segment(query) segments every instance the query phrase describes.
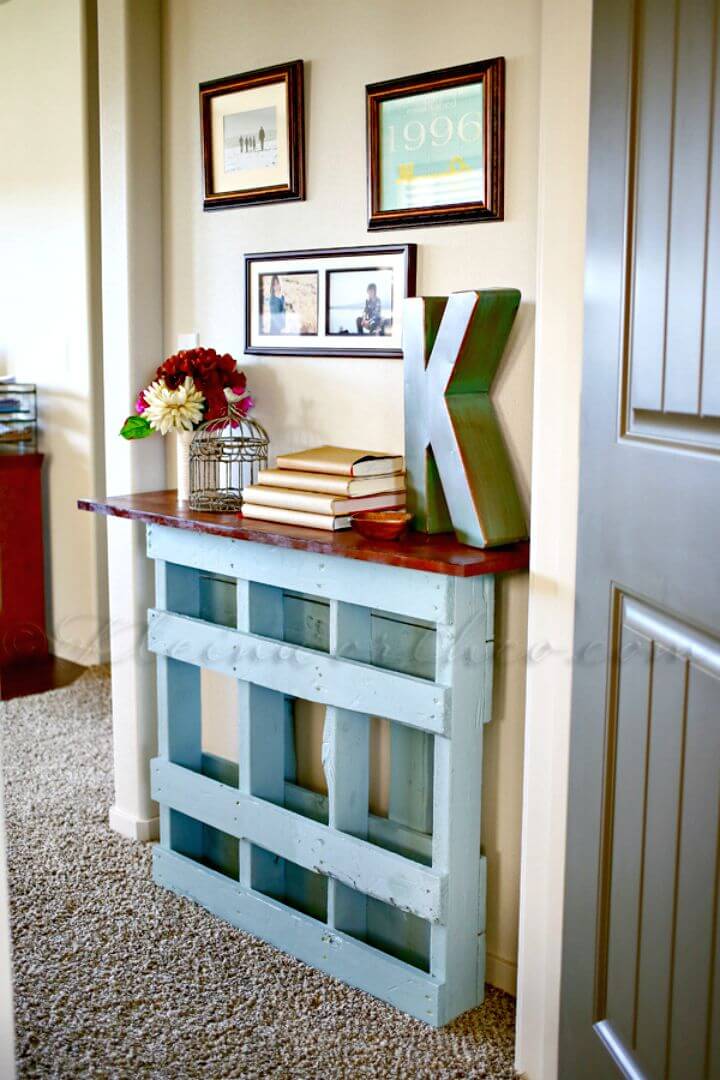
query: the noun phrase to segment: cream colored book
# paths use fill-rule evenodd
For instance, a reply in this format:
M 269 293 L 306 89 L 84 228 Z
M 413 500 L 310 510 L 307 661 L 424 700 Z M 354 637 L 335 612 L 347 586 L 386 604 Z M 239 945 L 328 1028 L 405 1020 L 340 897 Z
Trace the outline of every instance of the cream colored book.
M 313 513 L 336 516 L 366 510 L 376 510 L 403 507 L 405 503 L 405 492 L 389 493 L 350 499 L 317 492 L 307 492 L 277 487 L 258 485 L 253 485 L 243 490 L 244 503 L 258 505 L 271 506 Z
M 335 531 L 351 527 L 349 515 L 336 516 L 311 513 L 278 507 L 263 506 L 249 503 L 243 503 L 242 516 L 249 519 L 255 519 L 288 524 L 324 530 Z
M 342 447 L 322 446 L 316 448 L 279 456 L 276 464 L 279 469 L 288 469 L 316 473 L 324 473 L 349 477 L 375 476 L 383 474 L 402 472 L 404 465 L 404 457 Z
M 276 468 L 259 470 L 258 485 L 313 492 L 319 492 L 340 497 L 353 498 L 385 493 L 400 492 L 405 490 L 406 482 L 404 472 L 360 478 Z

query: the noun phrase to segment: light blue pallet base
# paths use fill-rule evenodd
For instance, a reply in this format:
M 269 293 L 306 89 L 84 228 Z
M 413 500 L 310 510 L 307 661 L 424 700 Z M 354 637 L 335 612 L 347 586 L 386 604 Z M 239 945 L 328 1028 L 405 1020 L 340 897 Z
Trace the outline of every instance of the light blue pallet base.
M 486 864 L 480 853 L 480 797 L 483 724 L 490 718 L 493 635 L 493 578 L 457 579 L 152 526 L 148 530 L 148 552 L 156 560 L 157 606 L 150 614 L 149 645 L 157 653 L 159 758 L 153 763 L 153 793 L 160 804 L 161 844 L 153 855 L 156 882 L 193 899 L 232 924 L 436 1027 L 482 1002 L 484 990 Z M 238 681 L 238 709 L 225 721 L 236 728 L 238 764 L 202 752 L 201 669 L 220 671 Z M 297 784 L 293 701 L 300 699 L 326 705 L 322 760 L 328 795 L 315 794 Z M 388 819 L 369 812 L 371 717 L 381 717 L 390 729 L 391 759 Z
M 196 902 L 232 925 L 262 939 L 325 973 L 383 1000 L 414 1017 L 436 1027 L 448 1022 L 445 1006 L 445 987 L 434 977 L 357 940 L 254 890 L 246 888 L 211 869 L 156 845 L 153 854 L 153 876 L 156 883 Z

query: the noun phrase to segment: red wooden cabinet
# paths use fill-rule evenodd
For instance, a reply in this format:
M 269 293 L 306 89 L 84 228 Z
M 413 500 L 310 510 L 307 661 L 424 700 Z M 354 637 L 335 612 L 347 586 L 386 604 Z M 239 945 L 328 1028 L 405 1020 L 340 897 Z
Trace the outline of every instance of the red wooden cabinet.
M 42 476 L 43 454 L 0 454 L 0 665 L 23 659 L 46 656 L 48 652 L 45 617 L 44 565 L 42 511 Z

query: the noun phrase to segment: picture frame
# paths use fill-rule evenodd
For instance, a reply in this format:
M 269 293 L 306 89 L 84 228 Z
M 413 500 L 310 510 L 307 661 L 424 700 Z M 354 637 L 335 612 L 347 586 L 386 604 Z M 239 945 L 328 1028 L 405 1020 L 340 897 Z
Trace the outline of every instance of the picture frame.
M 367 150 L 368 230 L 504 220 L 504 154 L 505 58 L 496 58 L 368 85 L 367 90 Z
M 305 199 L 304 66 L 302 59 L 291 62 L 201 83 L 199 89 L 204 196 L 203 207 L 206 211 Z
M 402 301 L 416 291 L 416 244 L 399 244 L 246 254 L 245 259 L 245 353 L 259 355 L 332 356 L 402 358 Z

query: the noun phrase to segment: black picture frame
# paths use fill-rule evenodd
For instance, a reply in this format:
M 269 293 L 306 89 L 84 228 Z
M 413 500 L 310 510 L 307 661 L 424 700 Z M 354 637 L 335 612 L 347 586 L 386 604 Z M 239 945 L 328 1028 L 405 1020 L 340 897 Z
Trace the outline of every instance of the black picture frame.
M 376 230 L 504 220 L 505 62 L 503 56 L 490 59 L 377 83 L 366 86 L 367 120 L 367 159 L 368 231 Z M 483 151 L 485 196 L 483 200 L 398 209 L 383 209 L 381 205 L 381 107 L 384 102 L 473 84 L 483 83 Z
M 203 210 L 208 211 L 305 199 L 304 65 L 302 59 L 286 63 L 204 82 L 199 85 L 203 186 L 204 193 Z M 220 96 L 275 84 L 285 83 L 287 115 L 287 154 L 289 178 L 287 183 L 221 192 L 216 190 L 213 163 L 212 100 Z
M 393 269 L 397 266 L 400 280 L 393 280 L 393 319 L 397 325 L 396 307 L 404 298 L 416 295 L 417 263 L 417 244 L 393 244 L 316 249 L 246 254 L 244 275 L 245 289 L 245 353 L 251 355 L 273 355 L 402 358 L 402 347 L 397 343 L 384 348 L 382 336 L 328 333 L 329 307 L 328 276 L 343 270 L 369 271 L 377 269 Z M 257 285 L 261 278 L 270 273 L 289 276 L 303 271 L 297 269 L 298 264 L 311 270 L 317 269 L 322 290 L 322 300 L 318 299 L 318 317 L 322 322 L 317 335 L 304 335 L 308 343 L 281 345 L 276 340 L 271 343 L 261 340 L 268 335 L 253 330 L 253 312 L 259 311 Z M 395 263 L 382 265 L 383 257 L 395 259 Z M 293 264 L 293 268 L 283 271 L 282 262 Z M 348 341 L 344 348 L 339 341 Z M 348 266 L 339 265 L 347 260 Z

